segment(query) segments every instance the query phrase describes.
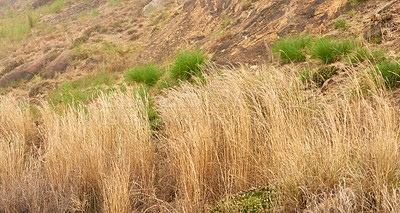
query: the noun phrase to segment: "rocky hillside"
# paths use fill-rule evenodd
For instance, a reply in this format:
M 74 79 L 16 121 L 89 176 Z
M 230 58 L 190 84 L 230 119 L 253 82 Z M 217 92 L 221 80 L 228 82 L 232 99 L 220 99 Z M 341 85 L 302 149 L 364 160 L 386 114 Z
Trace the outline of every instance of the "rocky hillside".
M 271 0 L 188 0 L 184 1 L 156 0 L 102 0 L 12 1 L 2 0 L 0 14 L 1 19 L 0 38 L 3 45 L 0 55 L 0 85 L 6 93 L 12 91 L 17 94 L 25 96 L 34 88 L 47 85 L 42 94 L 55 87 L 66 79 L 72 79 L 94 70 L 108 69 L 119 74 L 133 65 L 150 62 L 167 63 L 178 49 L 197 47 L 206 52 L 212 60 L 222 64 L 248 63 L 253 64 L 265 63 L 272 60 L 271 46 L 274 41 L 289 34 L 308 33 L 318 35 L 353 36 L 363 38 L 371 43 L 378 43 L 384 47 L 396 51 L 400 50 L 400 0 L 386 1 L 372 0 L 360 3 L 346 0 L 313 0 L 307 1 Z M 345 31 L 332 27 L 337 19 L 345 20 L 349 26 Z M 28 29 L 15 32 L 11 29 L 23 27 Z M 377 37 L 378 42 L 372 41 L 372 37 Z M 110 48 L 98 48 L 106 44 Z M 384 14 L 389 15 L 382 20 Z

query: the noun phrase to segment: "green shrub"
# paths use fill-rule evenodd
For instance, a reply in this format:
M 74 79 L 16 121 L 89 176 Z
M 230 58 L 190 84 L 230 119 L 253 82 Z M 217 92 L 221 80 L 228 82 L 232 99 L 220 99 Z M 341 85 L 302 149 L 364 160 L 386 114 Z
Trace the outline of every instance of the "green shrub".
M 197 76 L 201 74 L 201 71 L 199 65 L 205 64 L 206 56 L 203 52 L 197 49 L 192 50 L 180 51 L 179 51 L 177 55 L 173 65 L 170 70 L 171 76 L 175 79 L 186 80 L 190 80 L 192 75 L 193 76 Z
M 379 62 L 378 62 L 376 66 L 375 65 L 375 70 L 371 73 L 375 79 L 376 80 L 377 75 L 378 75 L 382 76 L 386 86 L 391 88 L 395 88 L 399 86 L 400 76 L 400 63 L 399 61 L 391 60 L 384 60 Z
M 161 75 L 162 74 L 160 70 L 156 65 L 152 64 L 146 64 L 148 65 L 139 66 L 135 67 L 130 70 L 126 72 L 125 77 L 126 81 L 132 81 L 145 83 L 146 85 L 151 86 L 155 84 L 159 79 Z
M 260 188 L 258 189 L 252 189 L 224 199 L 218 203 L 217 207 L 212 210 L 211 213 L 228 212 L 241 212 L 245 213 L 250 212 L 269 212 L 273 205 L 272 197 L 272 193 L 271 189 L 267 188 Z
M 336 74 L 338 69 L 336 67 L 332 66 L 330 67 L 323 67 L 319 69 L 318 70 L 317 72 L 312 75 L 312 79 L 313 81 L 318 87 L 322 87 L 326 80 L 327 80 L 333 76 L 335 74 Z
M 280 53 L 280 56 L 283 62 L 304 61 L 306 58 L 306 47 L 310 44 L 311 40 L 311 37 L 307 36 L 306 37 L 302 36 L 294 36 L 292 37 L 288 37 L 280 39 L 274 43 L 273 47 L 273 51 L 276 53 Z
M 355 45 L 354 41 L 347 40 L 343 41 L 340 41 L 328 38 L 321 38 L 314 42 L 313 47 L 312 45 L 311 53 L 312 57 L 318 59 L 327 64 L 330 63 L 334 63 L 332 62 L 338 61 L 353 50 L 355 49 Z

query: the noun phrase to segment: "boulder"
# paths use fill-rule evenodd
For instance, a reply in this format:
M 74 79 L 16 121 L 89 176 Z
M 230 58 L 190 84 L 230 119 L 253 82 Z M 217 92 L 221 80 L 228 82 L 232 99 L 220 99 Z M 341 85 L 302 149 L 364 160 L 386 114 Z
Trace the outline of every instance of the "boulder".
M 29 80 L 40 71 L 43 67 L 45 63 L 45 58 L 44 58 L 31 62 L 29 62 L 19 66 L 9 73 L 2 78 L 0 80 L 0 87 L 7 87 L 13 84 L 23 80 Z
M 57 58 L 52 61 L 45 67 L 44 72 L 42 75 L 42 77 L 47 78 L 54 78 L 55 74 L 64 72 L 70 63 L 73 57 L 73 51 L 71 50 L 67 50 L 63 52 L 57 57 Z
M 143 9 L 142 11 L 143 13 L 147 13 L 152 11 L 157 10 L 169 3 L 171 3 L 175 1 L 173 0 L 153 0 L 147 4 Z

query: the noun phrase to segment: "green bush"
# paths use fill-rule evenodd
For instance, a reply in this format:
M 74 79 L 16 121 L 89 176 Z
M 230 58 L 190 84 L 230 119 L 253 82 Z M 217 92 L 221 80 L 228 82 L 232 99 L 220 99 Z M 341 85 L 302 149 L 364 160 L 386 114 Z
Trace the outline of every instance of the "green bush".
M 228 198 L 224 199 L 218 203 L 217 207 L 212 210 L 211 213 L 230 212 L 241 212 L 245 213 L 250 212 L 269 212 L 273 206 L 272 195 L 272 190 L 264 187 L 265 188 L 253 189 L 238 194 L 233 196 L 229 196 Z
M 336 67 L 332 66 L 330 67 L 323 67 L 319 69 L 318 70 L 317 72 L 312 75 L 312 79 L 313 81 L 318 87 L 322 87 L 326 80 L 327 80 L 333 76 L 335 74 L 336 74 L 338 69 Z
M 295 36 L 291 37 L 288 37 L 280 39 L 274 43 L 273 47 L 273 51 L 276 53 L 280 53 L 280 56 L 283 62 L 291 62 L 296 61 L 300 62 L 301 61 L 305 61 L 306 57 L 306 53 L 305 48 L 309 45 L 311 41 L 311 37 L 307 36 Z
M 312 45 L 311 53 L 312 57 L 318 59 L 327 64 L 332 63 L 339 60 L 351 52 L 356 47 L 354 41 L 347 40 L 343 41 L 340 41 L 329 38 L 321 38 L 314 42 L 313 47 Z
M 378 62 L 377 65 L 376 64 L 375 69 L 372 73 L 372 74 L 376 81 L 377 74 L 378 75 L 382 76 L 386 86 L 391 88 L 395 88 L 399 86 L 400 78 L 400 63 L 399 61 L 391 60 L 385 60 Z
M 203 52 L 197 49 L 192 50 L 180 51 L 179 51 L 173 64 L 170 70 L 171 76 L 175 79 L 186 80 L 190 80 L 192 75 L 193 76 L 197 76 L 201 74 L 201 71 L 199 65 L 205 64 L 206 56 Z
M 156 65 L 152 64 L 147 64 L 147 65 L 135 67 L 130 70 L 126 72 L 125 77 L 126 81 L 142 82 L 149 86 L 151 86 L 155 84 L 159 79 L 161 75 L 162 74 L 160 70 Z

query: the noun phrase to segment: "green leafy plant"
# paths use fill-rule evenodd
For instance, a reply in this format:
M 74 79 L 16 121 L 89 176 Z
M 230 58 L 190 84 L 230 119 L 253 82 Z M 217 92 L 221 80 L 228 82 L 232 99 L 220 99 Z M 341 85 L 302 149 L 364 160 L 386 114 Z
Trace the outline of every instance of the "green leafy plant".
M 355 49 L 356 46 L 354 42 L 350 40 L 340 41 L 334 39 L 328 38 L 321 38 L 314 42 L 311 49 L 311 53 L 312 57 L 318 59 L 327 64 L 330 63 L 341 60 L 341 59 Z
M 273 205 L 272 190 L 268 188 L 264 187 L 263 188 L 251 189 L 241 193 L 228 197 L 224 199 L 218 203 L 217 207 L 212 210 L 211 213 L 234 212 L 239 212 L 243 213 L 252 212 L 270 212 Z
M 181 80 L 190 80 L 192 76 L 197 76 L 201 74 L 201 72 L 200 65 L 205 64 L 206 56 L 202 51 L 197 49 L 192 50 L 178 51 L 178 53 L 172 66 L 170 70 L 171 77 Z
M 151 86 L 155 84 L 159 79 L 162 73 L 161 72 L 159 68 L 154 64 L 150 63 L 142 66 L 137 66 L 126 72 L 125 77 L 126 81 L 142 82 L 149 86 Z
M 330 67 L 323 67 L 319 69 L 318 70 L 317 72 L 312 75 L 312 80 L 318 87 L 322 87 L 326 80 L 327 80 L 333 76 L 335 74 L 336 74 L 338 69 L 336 67 L 332 66 Z
M 275 42 L 273 46 L 273 50 L 275 53 L 279 53 L 282 60 L 282 61 L 286 62 L 303 61 L 306 59 L 306 48 L 311 42 L 311 37 L 307 36 L 292 36 L 294 37 L 290 37 L 282 38 Z

